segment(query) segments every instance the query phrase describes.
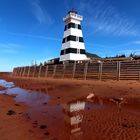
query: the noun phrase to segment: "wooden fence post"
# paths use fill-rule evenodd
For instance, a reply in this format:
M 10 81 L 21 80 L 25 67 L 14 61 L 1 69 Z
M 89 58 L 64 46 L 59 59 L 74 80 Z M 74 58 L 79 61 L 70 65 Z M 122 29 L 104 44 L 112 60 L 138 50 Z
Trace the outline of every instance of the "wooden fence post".
M 22 76 L 24 77 L 26 69 L 26 67 L 24 67 L 24 70 Z
M 85 63 L 84 74 L 84 80 L 86 80 L 87 73 L 88 67 L 88 63 L 89 62 Z
M 117 63 L 117 78 L 118 82 L 120 79 L 120 75 L 121 63 L 119 60 Z
M 38 77 L 40 77 L 42 66 L 43 65 L 40 65 L 38 75 Z
M 22 66 L 21 69 L 19 76 L 22 76 L 23 68 Z
M 21 67 L 19 67 L 18 76 L 20 76 Z
M 36 68 L 36 64 L 34 67 L 33 76 L 34 78 L 35 76 Z
M 139 82 L 140 80 L 140 70 L 139 72 Z
M 19 67 L 17 68 L 17 72 L 16 76 L 18 76 L 19 71 Z
M 99 69 L 99 80 L 102 80 L 102 74 L 103 62 L 100 62 Z
M 15 68 L 14 76 L 18 75 L 17 74 L 17 68 Z
M 31 76 L 30 75 L 30 65 L 29 67 L 27 77 Z
M 54 77 L 56 73 L 56 71 L 57 65 L 54 65 L 53 73 L 52 77 L 54 78 Z
M 76 61 L 73 66 L 73 68 L 72 79 L 74 79 L 76 67 Z
M 46 66 L 45 77 L 47 77 L 48 71 L 48 65 Z
M 63 73 L 62 77 L 63 79 L 65 75 L 65 71 L 66 65 L 64 62 L 63 67 Z
M 13 71 L 12 75 L 13 73 L 13 76 L 15 76 L 16 68 L 14 68 Z
M 16 77 L 17 75 L 18 77 L 19 68 L 18 66 L 17 71 Z
M 15 67 L 12 72 L 12 76 L 14 76 L 15 71 Z

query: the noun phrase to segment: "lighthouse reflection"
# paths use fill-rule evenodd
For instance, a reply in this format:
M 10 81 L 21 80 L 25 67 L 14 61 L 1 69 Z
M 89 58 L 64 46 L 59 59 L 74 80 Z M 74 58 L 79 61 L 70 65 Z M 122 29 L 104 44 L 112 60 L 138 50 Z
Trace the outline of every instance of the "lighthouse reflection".
M 67 139 L 72 140 L 78 140 L 82 139 L 82 137 L 83 133 L 81 129 L 81 125 L 83 120 L 84 115 L 84 111 L 86 102 L 83 100 L 78 100 L 74 101 L 71 101 L 67 103 L 62 105 L 63 107 L 64 119 L 65 127 L 65 131 L 67 134 Z

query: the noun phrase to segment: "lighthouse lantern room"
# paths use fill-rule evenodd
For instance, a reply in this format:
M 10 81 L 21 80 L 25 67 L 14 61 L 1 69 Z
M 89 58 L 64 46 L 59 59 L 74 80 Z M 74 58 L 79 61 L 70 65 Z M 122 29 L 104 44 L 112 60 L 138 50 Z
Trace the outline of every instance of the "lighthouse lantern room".
M 81 27 L 81 22 L 83 19 L 83 17 L 79 15 L 78 14 L 75 10 L 70 10 L 72 11 L 69 11 L 67 16 L 63 18 L 63 20 L 65 24 L 64 33 L 63 38 L 61 51 L 60 56 L 60 61 L 64 62 L 65 61 L 74 61 L 83 60 L 87 60 L 87 58 L 85 48 L 82 32 Z

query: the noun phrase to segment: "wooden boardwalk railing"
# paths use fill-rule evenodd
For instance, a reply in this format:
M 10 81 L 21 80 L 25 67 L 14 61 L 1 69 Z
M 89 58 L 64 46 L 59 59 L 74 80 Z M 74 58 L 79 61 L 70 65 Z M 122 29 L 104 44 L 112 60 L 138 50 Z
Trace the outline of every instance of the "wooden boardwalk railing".
M 109 79 L 114 80 L 140 80 L 140 61 L 129 61 L 125 62 L 123 61 L 121 62 L 109 62 L 93 63 L 87 62 L 89 63 L 74 63 L 53 65 L 41 66 L 32 66 L 20 67 L 14 68 L 13 72 L 13 76 L 26 77 L 46 77 L 61 78 L 65 78 L 89 80 L 105 80 Z

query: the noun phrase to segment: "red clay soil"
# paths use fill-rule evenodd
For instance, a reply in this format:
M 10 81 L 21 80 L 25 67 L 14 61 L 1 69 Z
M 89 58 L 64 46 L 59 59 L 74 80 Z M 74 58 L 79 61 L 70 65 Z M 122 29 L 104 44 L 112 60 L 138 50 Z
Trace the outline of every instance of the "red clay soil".
M 15 103 L 14 98 L 10 96 L 5 94 L 6 95 L 1 94 L 3 95 L 0 95 L 0 140 L 34 140 L 45 139 L 44 134 L 34 132 L 37 131 L 33 128 L 32 124 L 33 125 L 31 121 L 26 112 L 27 108 L 28 107 L 23 104 L 19 103 Z
M 46 92 L 50 95 L 51 99 L 49 103 L 51 105 L 60 104 L 81 98 L 85 98 L 90 93 L 94 93 L 99 102 L 107 103 L 109 105 L 100 108 L 94 109 L 88 107 L 85 111 L 83 115 L 83 120 L 81 126 L 82 129 L 79 136 L 73 136 L 68 133 L 70 132 L 64 132 L 58 137 L 56 136 L 54 131 L 52 129 L 56 127 L 54 126 L 48 129 L 52 132 L 51 135 L 53 137 L 45 137 L 44 134 L 45 132 L 35 128 L 33 128 L 31 121 L 26 113 L 28 107 L 22 103 L 17 106 L 13 98 L 6 95 L 0 95 L 0 139 L 3 140 L 5 139 L 10 140 L 17 140 L 21 139 L 26 140 L 41 140 L 45 139 L 56 140 L 70 140 L 68 139 L 77 140 L 86 140 L 84 139 L 91 140 L 140 140 L 140 81 L 90 81 L 74 80 L 64 79 L 66 80 L 59 79 L 29 78 L 19 78 L 5 77 L 6 80 L 11 81 L 16 83 L 16 85 L 24 88 L 34 90 Z M 125 106 L 121 109 L 117 109 L 117 104 L 109 100 L 115 97 L 123 97 L 125 103 L 121 106 Z M 8 110 L 12 110 L 17 113 L 14 115 L 7 115 Z M 92 100 L 88 103 L 94 102 L 96 101 Z M 56 126 L 57 129 L 57 123 Z M 45 134 L 48 135 L 48 133 Z
M 5 90 L 7 88 L 0 86 L 0 91 L 3 90 Z

